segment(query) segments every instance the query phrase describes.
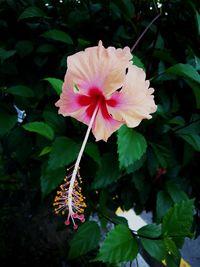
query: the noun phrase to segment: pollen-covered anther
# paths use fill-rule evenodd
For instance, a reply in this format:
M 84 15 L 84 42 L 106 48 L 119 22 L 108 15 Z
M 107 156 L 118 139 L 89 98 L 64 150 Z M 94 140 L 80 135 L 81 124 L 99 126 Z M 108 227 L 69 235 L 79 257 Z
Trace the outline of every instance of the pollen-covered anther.
M 69 188 L 70 188 L 71 174 L 65 177 L 64 180 L 65 183 L 60 186 L 61 191 L 57 191 L 57 195 L 54 200 L 53 206 L 55 207 L 54 210 L 55 214 L 61 213 L 63 215 L 67 212 L 68 212 L 68 216 L 66 222 L 65 220 L 65 225 L 69 225 L 71 220 L 73 224 L 73 228 L 77 230 L 78 226 L 75 222 L 75 219 L 78 220 L 83 223 L 85 220 L 85 218 L 83 214 L 85 207 L 86 209 L 85 197 L 82 195 L 81 188 L 79 185 L 81 182 L 81 177 L 79 172 L 78 170 L 74 184 L 72 188 L 71 194 Z

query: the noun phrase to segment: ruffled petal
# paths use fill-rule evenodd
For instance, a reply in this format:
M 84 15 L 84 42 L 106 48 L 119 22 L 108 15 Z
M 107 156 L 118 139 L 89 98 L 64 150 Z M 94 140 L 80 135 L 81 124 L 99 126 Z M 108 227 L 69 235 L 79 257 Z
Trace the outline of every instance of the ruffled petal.
M 113 105 L 108 105 L 108 110 L 111 115 L 115 119 L 119 121 L 124 121 L 128 127 L 134 127 L 138 126 L 142 119 L 149 119 L 153 117 L 150 114 L 155 112 L 157 108 L 154 101 L 154 96 L 151 94 L 154 92 L 154 88 L 149 88 L 149 81 L 145 80 L 146 76 L 144 71 L 142 69 L 135 66 L 130 66 L 128 70 L 127 76 L 121 91 L 113 93 L 112 98 L 114 102 L 115 99 L 116 105 L 112 106 Z
M 96 141 L 102 140 L 107 141 L 108 138 L 117 130 L 124 124 L 114 119 L 109 115 L 105 117 L 105 116 L 100 108 L 97 114 L 94 124 L 92 128 L 92 131 L 96 139 Z
M 98 88 L 102 91 L 105 96 L 110 94 L 115 91 L 121 87 L 124 81 L 126 73 L 126 69 L 130 65 L 130 61 L 132 56 L 128 47 L 123 48 L 125 49 L 116 49 L 113 47 L 104 48 L 101 41 L 100 41 L 98 45 L 99 46 L 88 48 L 84 51 L 80 52 L 68 57 L 67 62 L 68 68 L 67 73 L 70 75 L 73 82 L 80 90 L 83 94 L 87 95 L 89 89 L 93 87 Z

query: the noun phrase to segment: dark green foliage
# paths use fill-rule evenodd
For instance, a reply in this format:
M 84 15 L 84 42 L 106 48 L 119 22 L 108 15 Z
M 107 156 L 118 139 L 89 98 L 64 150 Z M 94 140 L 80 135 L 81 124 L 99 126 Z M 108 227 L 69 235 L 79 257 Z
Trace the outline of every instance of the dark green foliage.
M 67 66 L 66 60 L 68 56 L 87 47 L 96 45 L 101 39 L 105 46 L 132 47 L 143 31 L 157 14 L 156 1 L 86 0 L 41 1 L 37 0 L 0 0 L 0 192 L 0 221 L 1 232 L 0 236 L 1 266 L 8 266 L 13 263 L 22 266 L 116 266 L 116 263 L 134 259 L 141 247 L 153 257 L 159 260 L 165 259 L 169 266 L 178 266 L 181 248 L 185 237 L 194 237 L 199 234 L 198 215 L 195 211 L 200 208 L 199 152 L 200 148 L 200 118 L 199 114 L 200 102 L 200 19 L 199 0 L 178 1 L 180 0 L 162 1 L 162 15 L 150 28 L 133 51 L 133 63 L 145 70 L 155 92 L 155 99 L 158 109 L 151 120 L 145 120 L 135 129 L 130 129 L 124 126 L 105 143 L 101 141 L 97 143 L 91 135 L 82 160 L 80 172 L 83 179 L 83 193 L 86 197 L 87 208 L 85 212 L 86 221 L 74 235 L 70 227 L 65 227 L 63 223 L 65 218 L 54 216 L 52 204 L 57 189 L 63 181 L 67 169 L 75 161 L 86 130 L 86 126 L 71 118 L 59 116 L 55 103 L 59 98 Z M 132 233 L 121 218 L 115 215 L 115 211 L 119 207 L 127 209 L 134 207 L 136 212 L 152 211 L 155 224 L 151 224 Z M 110 221 L 117 225 L 111 232 L 108 230 Z M 17 114 L 16 107 L 27 114 Z M 99 224 L 89 221 L 91 215 Z M 196 219 L 193 223 L 193 214 Z

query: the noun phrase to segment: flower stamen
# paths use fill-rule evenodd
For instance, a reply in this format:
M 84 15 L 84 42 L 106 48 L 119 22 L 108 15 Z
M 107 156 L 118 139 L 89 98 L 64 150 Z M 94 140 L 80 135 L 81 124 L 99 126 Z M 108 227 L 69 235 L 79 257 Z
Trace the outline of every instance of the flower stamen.
M 79 166 L 82 157 L 87 141 L 98 111 L 100 105 L 99 101 L 96 106 L 92 116 L 82 145 L 72 172 L 67 176 L 64 179 L 65 183 L 60 186 L 61 191 L 57 191 L 57 195 L 54 200 L 53 206 L 56 206 L 54 210 L 56 214 L 60 213 L 60 211 L 63 216 L 67 210 L 68 216 L 66 221 L 65 222 L 66 225 L 69 225 L 71 220 L 73 224 L 73 228 L 77 230 L 78 226 L 75 222 L 75 218 L 83 222 L 85 221 L 84 214 L 83 215 L 84 210 L 86 207 L 85 201 L 85 197 L 83 197 L 80 184 L 82 183 L 82 179 L 79 172 L 80 167 Z M 69 170 L 73 167 L 71 167 L 67 170 Z

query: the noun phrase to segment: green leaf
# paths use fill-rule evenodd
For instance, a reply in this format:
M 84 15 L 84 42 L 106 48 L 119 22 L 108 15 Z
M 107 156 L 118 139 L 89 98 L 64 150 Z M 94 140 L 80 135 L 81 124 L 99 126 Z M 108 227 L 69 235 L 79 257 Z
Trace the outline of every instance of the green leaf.
M 186 81 L 188 85 L 192 88 L 195 98 L 196 102 L 196 108 L 199 109 L 200 109 L 200 85 L 195 82 L 190 81 Z
M 180 253 L 179 252 L 179 251 L 176 245 L 172 239 L 166 237 L 165 239 L 164 237 L 164 243 L 166 248 L 168 252 L 172 253 L 176 258 L 178 258 Z
M 138 247 L 137 243 L 135 239 L 132 235 L 128 227 L 122 224 L 121 224 L 114 227 L 116 228 L 111 231 L 110 231 L 107 237 L 103 243 L 97 256 L 95 260 L 112 263 L 118 263 L 128 261 L 132 261 L 137 256 L 138 252 Z
M 26 8 L 21 14 L 18 19 L 19 20 L 30 18 L 37 17 L 46 17 L 46 15 L 40 8 L 33 6 Z
M 59 79 L 55 78 L 50 78 L 50 77 L 48 78 L 43 79 L 47 81 L 51 84 L 51 85 L 57 94 L 60 95 L 62 91 L 62 89 L 63 81 Z
M 10 110 L 5 107 L 5 109 L 0 107 L 0 136 L 2 136 L 7 133 L 14 127 L 17 122 L 17 114 L 11 113 L 10 111 L 12 110 Z
M 186 193 L 181 190 L 180 189 L 176 184 L 170 181 L 167 181 L 166 186 L 167 191 L 174 202 L 175 203 L 177 203 L 183 200 L 188 200 L 188 198 L 186 194 Z
M 45 169 L 42 174 L 40 178 L 40 182 L 41 186 L 42 196 L 44 197 L 57 188 L 63 181 L 66 174 L 65 168 L 57 168 L 59 169 L 51 170 Z
M 33 97 L 34 95 L 33 91 L 28 87 L 26 86 L 20 85 L 16 85 L 18 86 L 13 86 L 8 88 L 6 91 L 7 92 L 11 94 L 20 96 L 25 97 Z
M 193 220 L 194 206 L 194 201 L 192 200 L 186 200 L 178 203 L 173 206 L 173 207 L 169 209 L 163 219 L 162 230 L 163 234 L 166 236 L 188 236 L 191 232 L 191 228 Z
M 166 263 L 166 266 L 173 267 L 181 266 L 180 264 L 180 260 L 181 258 L 176 259 L 178 258 L 176 257 L 172 254 L 167 254 L 165 259 Z
M 87 222 L 86 222 L 78 228 L 78 231 L 74 234 L 73 238 L 70 242 L 70 246 L 69 253 L 68 255 L 69 259 L 77 258 L 96 248 L 97 247 L 100 240 L 100 231 L 99 227 L 97 223 L 93 221 L 89 221 Z
M 120 168 L 125 168 L 132 164 L 143 156 L 146 151 L 147 145 L 146 141 L 143 135 L 137 132 L 137 131 L 127 127 L 128 126 L 122 126 L 118 131 L 118 136 L 117 134 L 118 140 L 117 142 L 118 146 L 118 150 L 119 158 Z
M 144 64 L 142 62 L 137 56 L 133 55 L 132 61 L 133 65 L 137 65 L 136 66 L 143 69 L 144 71 L 145 69 Z
M 168 166 L 170 158 L 171 158 L 170 151 L 169 149 L 164 146 L 163 146 L 159 144 L 150 143 L 150 145 L 152 148 L 155 155 L 157 159 L 157 161 L 160 167 L 165 168 Z
M 191 80 L 200 84 L 200 76 L 198 72 L 196 71 L 194 67 L 189 64 L 182 64 L 180 63 L 173 66 L 166 70 L 166 73 L 175 75 Z
M 99 166 L 101 163 L 100 153 L 97 145 L 93 143 L 87 143 L 87 145 L 85 149 L 85 153 L 89 155 Z
M 138 170 L 142 167 L 146 160 L 146 154 L 144 154 L 140 159 L 136 161 L 131 165 L 129 165 L 126 169 L 127 174 L 133 173 L 134 172 Z
M 155 238 L 160 236 L 161 234 L 161 227 L 159 225 L 153 224 L 150 224 L 146 225 L 141 228 L 137 231 L 138 234 L 145 237 Z
M 47 146 L 43 148 L 39 155 L 40 156 L 46 155 L 47 154 L 51 151 L 51 147 L 49 146 Z
M 92 188 L 96 189 L 100 188 L 104 188 L 111 184 L 115 182 L 119 179 L 120 175 L 119 169 L 118 166 L 118 162 L 114 155 L 110 153 L 105 153 L 107 154 L 104 154 L 101 160 L 101 164 L 98 171 L 97 172 L 95 179 L 92 185 Z
M 76 144 L 73 140 L 66 137 L 58 137 L 53 144 L 50 154 L 48 165 L 48 168 L 51 169 L 57 169 L 57 168 L 65 166 L 73 162 L 76 158 L 78 154 L 79 149 L 79 145 Z
M 161 261 L 165 259 L 166 251 L 165 246 L 163 240 L 153 240 L 142 238 L 141 237 L 141 242 L 144 248 L 151 256 L 159 261 Z
M 42 34 L 43 37 L 57 41 L 58 41 L 68 44 L 73 45 L 73 41 L 71 37 L 66 33 L 64 31 L 58 30 L 53 29 L 53 30 L 46 31 L 46 32 Z
M 198 11 L 196 10 L 195 14 L 196 12 L 196 18 L 198 33 L 199 36 L 200 34 L 200 15 Z
M 7 59 L 13 56 L 16 52 L 15 50 L 6 50 L 2 48 L 0 48 L 0 59 L 1 63 L 2 63 Z
M 163 191 L 159 191 L 157 195 L 156 206 L 156 217 L 159 222 L 163 216 L 164 216 L 166 212 L 173 204 L 172 200 L 171 199 L 167 193 Z
M 200 151 L 200 136 L 197 134 L 177 134 L 177 136 L 182 138 L 183 139 L 193 147 L 196 151 Z
M 50 140 L 53 140 L 54 138 L 54 132 L 52 128 L 47 124 L 43 122 L 29 122 L 31 123 L 24 124 L 22 127 L 26 130 L 28 131 L 37 133 L 45 137 Z
M 52 127 L 52 128 L 56 133 L 63 134 L 65 133 L 66 127 L 65 121 L 64 117 L 60 115 L 56 112 L 45 110 L 43 113 L 43 117 L 45 121 L 48 125 Z

